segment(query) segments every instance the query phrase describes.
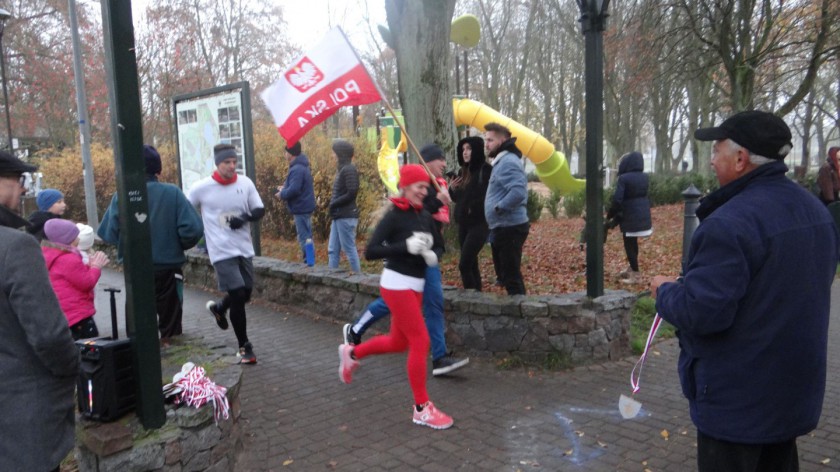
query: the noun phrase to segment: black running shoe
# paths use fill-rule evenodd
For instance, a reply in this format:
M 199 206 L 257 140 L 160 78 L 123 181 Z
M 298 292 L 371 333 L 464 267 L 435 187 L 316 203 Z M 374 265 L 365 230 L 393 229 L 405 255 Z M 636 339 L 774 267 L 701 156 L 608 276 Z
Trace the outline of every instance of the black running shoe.
M 220 329 L 227 330 L 229 326 L 228 322 L 223 311 L 219 310 L 218 305 L 216 301 L 211 300 L 206 303 L 206 307 L 209 312 L 214 316 L 216 322 Z
M 463 367 L 469 363 L 469 358 L 459 359 L 452 358 L 451 355 L 447 355 L 433 361 L 433 370 L 432 372 L 433 376 L 437 376 L 444 375 Z

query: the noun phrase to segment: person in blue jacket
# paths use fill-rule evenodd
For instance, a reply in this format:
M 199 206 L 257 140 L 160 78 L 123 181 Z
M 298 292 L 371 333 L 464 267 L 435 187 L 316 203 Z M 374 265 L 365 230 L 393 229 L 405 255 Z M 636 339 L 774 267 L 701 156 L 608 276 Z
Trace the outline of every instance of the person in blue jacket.
M 288 175 L 283 185 L 277 188 L 278 192 L 276 196 L 287 203 L 288 208 L 294 219 L 297 237 L 302 253 L 302 260 L 306 262 L 306 241 L 312 239 L 312 229 L 311 218 L 316 206 L 312 175 L 308 158 L 302 151 L 300 141 L 285 148 L 285 155 L 289 163 Z
M 501 282 L 509 295 L 526 295 L 526 289 L 521 271 L 521 261 L 524 244 L 529 234 L 530 226 L 527 214 L 527 201 L 528 197 L 527 178 L 522 160 L 522 154 L 516 145 L 516 138 L 513 138 L 509 129 L 497 123 L 488 123 L 485 127 L 485 146 L 489 157 L 493 158 L 491 175 L 484 201 L 484 210 L 490 233 L 491 243 L 495 254 L 494 263 Z
M 619 162 L 618 176 L 610 207 L 605 218 L 618 222 L 622 233 L 624 246 L 629 268 L 620 274 L 622 283 L 634 283 L 638 282 L 639 270 L 638 257 L 639 253 L 638 238 L 650 236 L 652 232 L 650 202 L 648 197 L 649 177 L 644 171 L 644 160 L 642 154 L 637 150 L 623 155 Z
M 162 343 L 166 344 L 171 337 L 182 334 L 183 296 L 183 276 L 182 267 L 186 261 L 184 251 L 195 246 L 203 236 L 203 226 L 201 218 L 180 189 L 174 185 L 157 181 L 162 169 L 160 153 L 151 145 L 144 145 L 143 153 L 147 178 L 147 187 L 153 263 L 154 265 L 156 308 L 159 320 L 159 330 Z M 115 193 L 100 225 L 97 233 L 103 241 L 118 246 L 118 259 L 122 261 L 122 248 L 120 244 L 120 231 L 118 198 Z
M 752 471 L 798 471 L 797 437 L 814 430 L 820 418 L 826 380 L 830 292 L 838 262 L 838 232 L 828 211 L 816 197 L 785 176 L 788 169 L 782 160 L 792 148 L 790 128 L 779 117 L 763 111 L 747 111 L 733 115 L 717 127 L 698 129 L 693 136 L 700 141 L 714 141 L 711 164 L 721 187 L 703 199 L 696 213 L 701 222 L 692 238 L 683 278 L 655 276 L 650 285 L 659 315 L 676 327 L 681 349 L 678 364 L 679 377 L 697 432 L 698 467 L 701 472 Z

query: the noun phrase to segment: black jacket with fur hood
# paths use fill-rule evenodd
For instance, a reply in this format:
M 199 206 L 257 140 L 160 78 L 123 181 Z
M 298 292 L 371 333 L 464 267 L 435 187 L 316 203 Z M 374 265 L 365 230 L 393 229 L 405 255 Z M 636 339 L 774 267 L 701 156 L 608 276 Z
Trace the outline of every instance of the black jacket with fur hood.
M 492 168 L 486 161 L 483 138 L 476 136 L 468 136 L 459 141 L 457 147 L 457 156 L 460 167 L 457 175 L 465 180 L 457 189 L 450 189 L 451 196 L 456 203 L 454 214 L 454 219 L 457 224 L 470 226 L 487 224 L 484 214 L 484 201 L 490 179 Z M 472 152 L 468 167 L 463 159 L 463 146 L 466 143 L 470 144 Z

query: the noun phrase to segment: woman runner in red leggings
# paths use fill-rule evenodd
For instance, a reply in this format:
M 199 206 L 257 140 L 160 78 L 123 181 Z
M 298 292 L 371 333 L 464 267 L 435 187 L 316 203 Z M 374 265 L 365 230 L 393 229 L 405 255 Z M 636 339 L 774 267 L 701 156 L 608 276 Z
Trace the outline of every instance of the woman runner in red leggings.
M 408 351 L 407 367 L 408 379 L 414 395 L 413 423 L 437 429 L 445 429 L 453 426 L 452 418 L 439 410 L 429 399 L 426 389 L 427 359 L 429 353 L 430 341 L 421 310 L 426 265 L 436 265 L 445 245 L 430 214 L 423 210 L 423 200 L 427 194 L 431 178 L 420 164 L 408 164 L 400 169 L 400 197 L 392 198 L 393 206 L 380 221 L 367 245 L 365 256 L 368 260 L 387 259 L 380 280 L 380 293 L 392 313 L 390 334 L 375 337 L 358 345 L 342 344 L 338 350 L 340 360 L 339 375 L 342 382 L 349 384 L 360 360 L 369 355 Z

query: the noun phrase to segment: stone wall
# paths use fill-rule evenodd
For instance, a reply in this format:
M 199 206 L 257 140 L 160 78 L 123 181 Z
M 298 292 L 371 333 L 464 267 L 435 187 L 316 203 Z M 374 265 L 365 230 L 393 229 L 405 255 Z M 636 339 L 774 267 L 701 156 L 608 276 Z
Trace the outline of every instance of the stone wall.
M 110 472 L 155 471 L 165 472 L 198 471 L 226 472 L 234 469 L 237 454 L 242 450 L 242 434 L 239 422 L 241 411 L 239 396 L 241 383 L 242 369 L 234 360 L 217 355 L 215 364 L 206 364 L 195 358 L 195 363 L 206 367 L 208 377 L 218 385 L 225 387 L 230 408 L 229 419 L 220 419 L 217 425 L 213 419 L 213 406 L 207 403 L 198 409 L 186 405 L 176 408 L 172 405 L 166 405 L 166 423 L 159 429 L 146 431 L 133 413 L 111 423 L 93 422 L 77 415 L 75 456 L 80 472 Z M 163 372 L 169 378 L 181 366 L 176 366 Z
M 467 291 L 446 287 L 444 292 L 448 347 L 471 355 L 500 358 L 514 356 L 533 362 L 549 361 L 563 365 L 577 365 L 618 359 L 630 354 L 629 331 L 631 309 L 636 300 L 636 295 L 623 291 L 611 291 L 593 300 L 580 293 L 551 296 L 510 296 Z M 277 304 L 297 306 L 343 322 L 350 321 L 379 295 L 378 275 L 352 274 L 340 269 L 329 269 L 323 266 L 308 267 L 303 264 L 256 256 L 254 263 L 256 276 L 254 296 Z M 185 281 L 189 284 L 216 290 L 215 275 L 206 255 L 191 253 L 184 269 Z M 387 330 L 386 325 L 377 328 Z

